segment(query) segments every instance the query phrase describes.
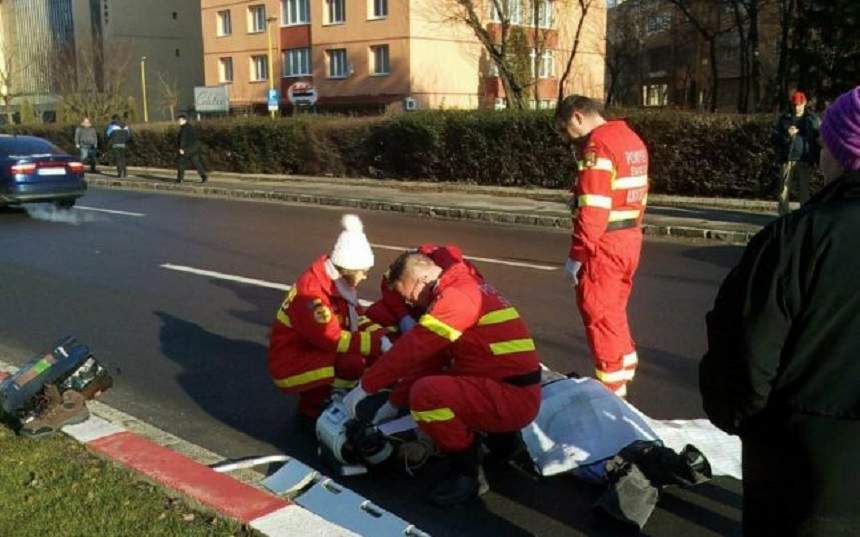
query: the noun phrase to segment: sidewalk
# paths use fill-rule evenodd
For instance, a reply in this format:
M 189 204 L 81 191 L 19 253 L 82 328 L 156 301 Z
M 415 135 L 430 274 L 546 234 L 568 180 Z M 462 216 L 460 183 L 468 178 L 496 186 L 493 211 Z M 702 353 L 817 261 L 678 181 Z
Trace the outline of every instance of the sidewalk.
M 129 178 L 119 179 L 103 174 L 89 174 L 86 179 L 91 186 L 138 190 L 151 190 L 220 197 L 303 203 L 397 212 L 442 218 L 549 227 L 566 229 L 571 225 L 566 191 L 536 188 L 494 187 L 460 184 L 366 179 L 253 174 L 214 173 L 206 184 L 201 184 L 195 173 L 188 174 L 182 184 L 174 184 L 175 170 L 132 167 Z M 776 217 L 776 203 L 767 201 L 669 196 L 651 194 L 645 220 L 645 234 L 717 240 L 732 243 L 746 243 L 758 230 Z

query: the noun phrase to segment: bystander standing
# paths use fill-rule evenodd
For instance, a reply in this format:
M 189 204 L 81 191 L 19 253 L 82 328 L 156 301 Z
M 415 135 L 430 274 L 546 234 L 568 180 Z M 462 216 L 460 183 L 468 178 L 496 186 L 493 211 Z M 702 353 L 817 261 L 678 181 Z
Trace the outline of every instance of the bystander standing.
M 807 97 L 802 91 L 795 91 L 791 97 L 791 111 L 780 116 L 773 130 L 772 138 L 780 166 L 780 183 L 778 199 L 780 216 L 789 213 L 790 184 L 795 184 L 799 201 L 804 204 L 809 198 L 809 182 L 814 166 L 818 163 L 819 155 L 818 135 L 819 119 L 807 106 Z
M 91 172 L 95 173 L 97 170 L 98 135 L 89 118 L 85 116 L 80 125 L 76 128 L 74 137 L 75 145 L 79 149 L 82 162 L 89 163 Z

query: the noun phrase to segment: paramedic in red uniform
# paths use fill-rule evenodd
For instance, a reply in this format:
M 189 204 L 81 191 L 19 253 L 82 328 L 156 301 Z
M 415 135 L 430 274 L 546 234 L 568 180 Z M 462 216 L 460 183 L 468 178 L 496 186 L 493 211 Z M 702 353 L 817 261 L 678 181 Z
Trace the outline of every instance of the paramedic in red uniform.
M 639 262 L 642 240 L 642 222 L 647 201 L 649 156 L 643 141 L 623 120 L 604 120 L 596 102 L 586 97 L 573 95 L 564 99 L 556 110 L 556 129 L 568 140 L 584 141 L 581 147 L 578 178 L 573 189 L 577 210 L 573 220 L 572 245 L 564 268 L 576 289 L 577 303 L 584 322 L 588 342 L 595 363 L 596 377 L 619 396 L 627 396 L 627 383 L 633 380 L 638 361 L 635 345 L 630 332 L 626 310 L 635 272 Z
M 288 293 L 278 312 L 270 336 L 268 359 L 268 370 L 276 386 L 284 392 L 299 395 L 299 412 L 311 419 L 319 415 L 330 396 L 333 388 L 351 389 L 361 376 L 366 366 L 390 344 L 379 326 L 368 321 L 358 303 L 356 286 L 365 279 L 374 262 L 374 256 L 363 230 L 361 220 L 356 215 L 345 215 L 341 221 L 344 227 L 330 255 L 322 255 L 301 275 Z
M 394 394 L 406 387 L 408 408 L 418 425 L 450 459 L 450 473 L 430 494 L 430 501 L 441 506 L 460 504 L 471 500 L 487 490 L 480 473 L 479 444 L 476 440 L 476 432 L 500 434 L 518 431 L 534 419 L 540 407 L 540 365 L 534 342 L 517 310 L 481 278 L 473 266 L 463 261 L 459 249 L 452 247 L 435 247 L 429 256 L 418 251 L 400 255 L 388 272 L 389 285 L 413 308 L 421 311 L 417 324 L 397 339 L 392 348 L 367 369 L 358 386 L 343 399 L 348 410 L 354 415 L 361 402 L 370 394 L 394 387 Z

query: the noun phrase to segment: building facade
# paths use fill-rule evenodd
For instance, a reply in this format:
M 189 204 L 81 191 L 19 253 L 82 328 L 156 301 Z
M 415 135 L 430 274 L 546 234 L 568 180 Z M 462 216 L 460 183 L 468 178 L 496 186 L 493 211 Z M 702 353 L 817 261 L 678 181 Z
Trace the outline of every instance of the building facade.
M 264 106 L 270 83 L 280 92 L 282 106 L 289 107 L 286 97 L 293 84 L 312 85 L 322 106 L 372 104 L 387 109 L 418 108 L 453 108 L 466 109 L 497 106 L 505 95 L 485 51 L 470 27 L 451 19 L 449 0 L 201 0 L 206 86 L 229 84 L 231 105 L 236 108 L 258 108 Z M 554 104 L 559 79 L 573 39 L 577 18 L 575 2 L 549 0 L 549 13 L 546 17 L 546 67 L 542 69 L 537 91 L 529 96 L 536 106 Z M 592 8 L 567 88 L 597 97 L 603 96 L 606 5 L 601 0 Z M 490 32 L 497 24 L 488 3 L 477 2 Z M 268 66 L 268 42 L 272 42 L 272 67 Z M 514 22 L 519 26 L 528 27 L 522 14 Z M 514 12 L 523 0 L 510 0 Z

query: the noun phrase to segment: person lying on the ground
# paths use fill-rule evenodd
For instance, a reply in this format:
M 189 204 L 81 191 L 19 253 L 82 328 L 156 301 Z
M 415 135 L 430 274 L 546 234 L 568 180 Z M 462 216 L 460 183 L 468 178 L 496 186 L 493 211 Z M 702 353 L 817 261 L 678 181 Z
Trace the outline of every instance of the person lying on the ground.
M 358 302 L 356 287 L 365 279 L 374 262 L 374 256 L 363 230 L 361 220 L 356 215 L 345 215 L 342 220 L 344 227 L 330 255 L 320 256 L 296 281 L 278 311 L 270 336 L 268 358 L 268 370 L 276 385 L 282 392 L 300 395 L 298 408 L 302 415 L 314 419 L 321 413 L 334 388 L 347 389 L 354 386 L 366 367 L 390 345 L 381 327 L 365 318 Z
M 413 310 L 421 313 L 414 327 L 397 339 L 393 347 L 367 369 L 358 386 L 344 398 L 343 403 L 351 414 L 365 420 L 375 416 L 363 416 L 361 404 L 370 395 L 393 387 L 388 408 L 408 408 L 421 430 L 431 437 L 438 448 L 449 457 L 450 473 L 430 494 L 430 501 L 439 506 L 453 505 L 469 501 L 488 489 L 480 474 L 480 448 L 475 432 L 510 433 L 518 431 L 535 418 L 540 406 L 540 367 L 535 345 L 523 320 L 515 308 L 483 280 L 472 266 L 464 262 L 458 249 L 444 247 L 433 250 L 429 256 L 419 252 L 408 252 L 398 257 L 388 272 L 389 285 Z

